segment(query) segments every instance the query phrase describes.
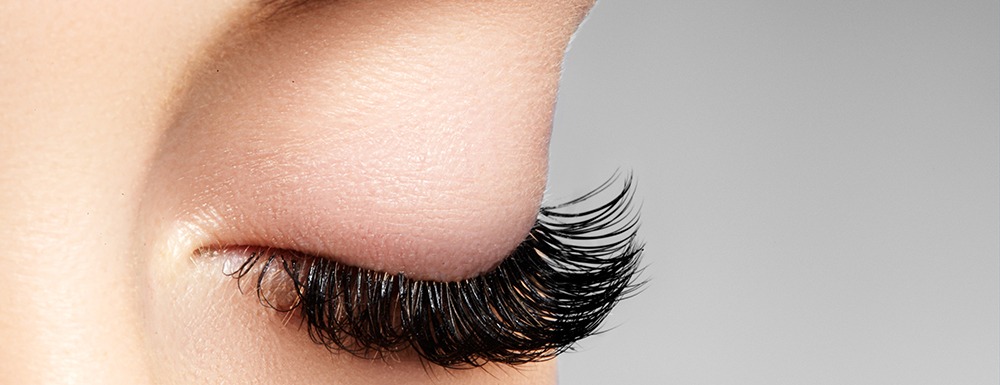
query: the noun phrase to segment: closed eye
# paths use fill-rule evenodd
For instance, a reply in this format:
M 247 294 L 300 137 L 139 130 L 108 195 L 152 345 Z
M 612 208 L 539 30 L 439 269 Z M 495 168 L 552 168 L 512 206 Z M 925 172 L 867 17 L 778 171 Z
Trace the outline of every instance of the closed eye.
M 639 215 L 630 208 L 634 196 L 632 178 L 627 176 L 620 190 L 603 203 L 594 205 L 592 201 L 605 194 L 618 178 L 612 178 L 590 193 L 561 205 L 541 207 L 536 223 L 522 243 L 494 269 L 473 278 L 449 282 L 412 279 L 402 273 L 392 274 L 342 264 L 327 258 L 293 251 L 258 247 L 201 250 L 204 255 L 245 252 L 242 263 L 224 273 L 238 279 L 241 289 L 252 288 L 262 305 L 298 318 L 315 344 L 369 358 L 411 349 L 428 362 L 450 368 L 479 367 L 493 362 L 514 365 L 550 359 L 571 348 L 578 341 L 596 332 L 614 306 L 642 286 L 636 279 L 643 247 L 635 238 Z

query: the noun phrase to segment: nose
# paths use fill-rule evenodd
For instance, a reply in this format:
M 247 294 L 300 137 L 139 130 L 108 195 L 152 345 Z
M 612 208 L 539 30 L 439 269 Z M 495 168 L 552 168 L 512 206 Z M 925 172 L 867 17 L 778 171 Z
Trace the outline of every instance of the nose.
M 24 222 L 5 235 L 14 235 L 15 244 L 4 245 L 17 252 L 0 255 L 0 308 L 3 314 L 0 318 L 0 384 L 149 384 L 142 346 L 142 335 L 136 279 L 136 264 L 126 259 L 131 253 L 121 247 L 128 242 L 113 232 L 128 229 L 88 225 L 87 217 L 105 214 L 96 206 L 82 205 L 65 211 L 49 213 L 48 220 L 59 223 Z M 96 234 L 84 231 L 100 229 Z
M 185 5 L 150 2 L 139 7 L 126 3 L 2 3 L 0 14 L 0 115 L 0 384 L 149 384 L 143 345 L 141 272 L 143 267 L 136 253 L 135 219 L 145 164 L 158 133 L 155 126 L 161 105 L 182 73 L 187 56 L 211 30 L 224 10 L 204 6 L 198 13 L 216 17 L 192 18 L 185 7 L 196 7 L 203 2 L 192 1 Z

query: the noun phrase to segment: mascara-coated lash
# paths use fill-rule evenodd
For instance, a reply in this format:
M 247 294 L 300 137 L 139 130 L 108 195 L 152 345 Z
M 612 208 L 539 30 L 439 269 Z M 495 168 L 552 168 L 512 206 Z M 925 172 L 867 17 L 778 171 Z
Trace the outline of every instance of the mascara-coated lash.
M 235 271 L 225 272 L 241 282 L 251 276 L 260 303 L 282 312 L 298 312 L 312 340 L 332 350 L 342 350 L 364 357 L 412 348 L 426 361 L 449 368 L 478 367 L 492 362 L 514 365 L 549 359 L 571 348 L 575 342 L 594 333 L 618 301 L 634 292 L 640 285 L 636 280 L 643 246 L 634 239 L 639 215 L 630 209 L 633 195 L 631 177 L 625 177 L 622 190 L 606 203 L 581 211 L 573 211 L 614 184 L 617 178 L 613 177 L 592 192 L 564 204 L 543 207 L 527 238 L 496 268 L 479 276 L 455 282 L 427 281 L 345 265 L 331 260 L 291 251 L 262 248 L 250 251 L 245 261 Z M 265 286 L 274 285 L 275 275 L 291 293 L 276 294 Z M 282 295 L 290 296 L 284 302 L 271 297 Z

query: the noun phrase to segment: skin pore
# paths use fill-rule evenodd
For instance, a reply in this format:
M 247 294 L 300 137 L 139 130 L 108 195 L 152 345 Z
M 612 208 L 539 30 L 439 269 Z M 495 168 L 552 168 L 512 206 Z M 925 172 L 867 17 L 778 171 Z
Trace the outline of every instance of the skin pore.
M 427 367 L 409 352 L 373 360 L 329 351 L 313 343 L 298 325 L 265 308 L 221 272 L 249 246 L 292 249 L 375 270 L 445 281 L 475 276 L 497 265 L 524 237 L 536 216 L 545 182 L 548 140 L 560 64 L 569 38 L 591 6 L 590 0 L 532 2 L 435 0 L 333 1 L 274 12 L 276 4 L 232 0 L 217 2 L 0 3 L 0 240 L 6 245 L 0 255 L 0 342 L 0 383 L 189 384 L 247 383 L 426 384 L 554 384 L 555 362 L 455 371 Z M 210 258 L 202 250 L 221 250 Z

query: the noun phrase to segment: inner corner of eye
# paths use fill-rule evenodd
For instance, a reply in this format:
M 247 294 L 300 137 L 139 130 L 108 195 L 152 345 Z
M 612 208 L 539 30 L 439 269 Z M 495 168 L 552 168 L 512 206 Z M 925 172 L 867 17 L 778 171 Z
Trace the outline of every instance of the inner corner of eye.
M 234 246 L 228 247 L 201 248 L 194 252 L 197 257 L 221 261 L 223 274 L 235 279 L 240 292 L 255 293 L 260 304 L 282 312 L 289 312 L 297 308 L 301 299 L 301 272 L 308 270 L 308 266 L 316 263 L 308 256 L 288 250 L 257 246 Z
M 215 262 L 221 262 L 223 274 L 237 278 L 241 278 L 254 270 L 258 270 L 262 268 L 281 267 L 290 263 L 302 263 L 294 261 L 303 261 L 312 257 L 295 251 L 262 246 L 228 246 L 224 247 L 206 247 L 195 250 L 194 254 L 195 258 L 211 260 Z

